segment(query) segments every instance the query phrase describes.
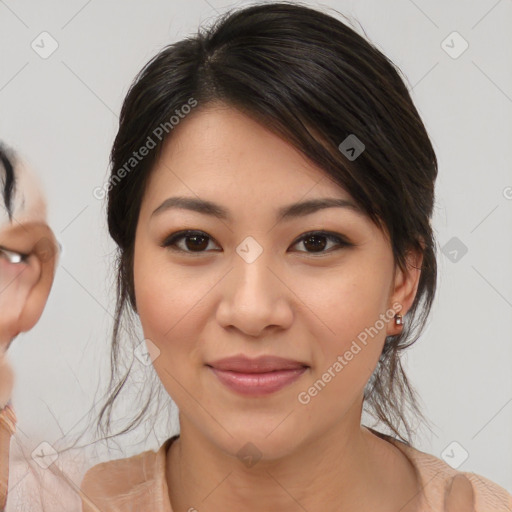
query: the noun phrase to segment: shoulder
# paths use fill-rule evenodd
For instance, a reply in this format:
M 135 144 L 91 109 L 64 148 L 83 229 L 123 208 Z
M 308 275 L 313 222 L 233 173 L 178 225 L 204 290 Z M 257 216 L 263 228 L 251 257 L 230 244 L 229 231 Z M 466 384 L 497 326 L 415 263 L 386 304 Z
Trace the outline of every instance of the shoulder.
M 61 512 L 80 511 L 81 500 L 76 491 L 77 485 L 84 473 L 87 466 L 87 458 L 82 448 L 73 448 L 61 451 L 56 444 L 55 448 L 58 454 L 58 463 L 47 466 L 31 455 L 33 447 L 26 443 L 21 443 L 18 438 L 13 438 L 10 448 L 9 471 L 9 489 L 5 512 L 42 512 L 46 511 Z M 47 448 L 41 447 L 42 452 Z
M 413 464 L 420 478 L 427 503 L 431 506 L 431 510 L 443 510 L 447 512 L 512 512 L 512 495 L 499 485 L 482 476 L 469 472 L 462 472 L 455 469 L 441 459 L 394 440 L 394 444 L 406 455 Z
M 155 505 L 152 509 L 159 512 L 166 509 L 162 508 L 168 495 L 166 491 L 165 464 L 167 448 L 174 438 L 170 438 L 164 442 L 157 451 L 149 450 L 127 458 L 113 460 L 100 463 L 92 467 L 85 473 L 80 486 L 83 512 L 101 512 L 126 510 L 133 510 L 133 506 L 137 503 L 146 506 Z
M 135 494 L 140 490 L 140 486 L 142 481 L 141 476 L 143 472 L 143 467 L 147 465 L 147 461 L 152 453 L 148 451 L 137 455 L 123 459 L 114 460 L 103 462 L 92 467 L 85 473 L 80 486 L 83 512 L 91 512 L 116 510 L 119 501 L 124 499 L 126 496 Z
M 432 455 L 421 451 L 394 438 L 370 428 L 367 429 L 373 434 L 389 442 L 401 451 L 410 462 L 416 473 L 420 485 L 423 504 L 422 512 L 512 512 L 512 495 L 502 487 L 486 478 L 475 473 L 458 471 L 443 460 Z
M 476 512 L 512 512 L 512 495 L 500 486 L 484 477 L 473 473 L 465 472 L 459 474 L 459 478 L 464 477 L 470 482 L 474 496 L 474 507 Z

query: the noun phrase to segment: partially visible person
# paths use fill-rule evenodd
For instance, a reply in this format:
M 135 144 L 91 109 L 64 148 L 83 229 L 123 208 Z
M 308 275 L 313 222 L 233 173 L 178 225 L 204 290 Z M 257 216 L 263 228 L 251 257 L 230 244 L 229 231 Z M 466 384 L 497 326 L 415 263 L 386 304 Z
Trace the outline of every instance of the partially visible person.
M 31 330 L 40 318 L 45 307 L 53 282 L 59 250 L 59 246 L 55 236 L 46 220 L 47 210 L 40 184 L 35 175 L 15 153 L 0 142 L 0 512 L 6 509 L 9 485 L 9 469 L 11 441 L 16 432 L 16 416 L 11 399 L 14 383 L 14 373 L 8 361 L 7 351 L 19 334 Z

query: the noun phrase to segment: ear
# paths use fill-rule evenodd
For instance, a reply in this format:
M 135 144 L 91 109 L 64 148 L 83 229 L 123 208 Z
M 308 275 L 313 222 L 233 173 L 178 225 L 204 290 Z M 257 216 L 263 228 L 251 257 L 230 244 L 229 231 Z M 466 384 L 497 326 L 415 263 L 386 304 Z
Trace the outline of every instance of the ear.
M 22 224 L 8 228 L 0 233 L 0 245 L 21 253 L 29 254 L 27 261 L 19 264 L 11 265 L 3 271 L 13 274 L 10 284 L 2 293 L 6 300 L 10 293 L 16 294 L 15 300 L 9 304 L 10 308 L 9 316 L 3 314 L 0 320 L 0 333 L 3 337 L 7 331 L 11 338 L 16 336 L 21 332 L 29 331 L 37 322 L 41 316 L 47 301 L 52 286 L 59 254 L 59 245 L 51 229 L 45 224 L 38 222 Z
M 389 307 L 395 310 L 397 314 L 404 316 L 411 307 L 416 295 L 421 274 L 421 270 L 423 259 L 423 253 L 418 249 L 414 250 L 410 249 L 406 255 L 406 269 L 402 270 L 397 266 L 395 267 L 394 278 L 391 290 Z M 395 335 L 401 333 L 402 325 L 396 325 L 393 318 L 388 324 L 387 335 Z

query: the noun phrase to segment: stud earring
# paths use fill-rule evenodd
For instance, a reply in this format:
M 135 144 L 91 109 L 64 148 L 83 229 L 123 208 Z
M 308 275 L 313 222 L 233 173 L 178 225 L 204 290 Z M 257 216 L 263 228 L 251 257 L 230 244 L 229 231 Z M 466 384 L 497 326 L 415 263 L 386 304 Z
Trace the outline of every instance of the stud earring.
M 402 315 L 396 314 L 395 317 L 395 325 L 403 325 L 403 319 Z

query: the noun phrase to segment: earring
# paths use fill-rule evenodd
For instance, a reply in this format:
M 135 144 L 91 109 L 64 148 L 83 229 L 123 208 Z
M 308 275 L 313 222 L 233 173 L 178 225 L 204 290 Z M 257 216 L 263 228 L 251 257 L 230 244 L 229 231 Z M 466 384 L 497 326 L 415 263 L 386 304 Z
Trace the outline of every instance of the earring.
M 402 315 L 396 314 L 395 315 L 395 325 L 403 325 L 403 319 Z

